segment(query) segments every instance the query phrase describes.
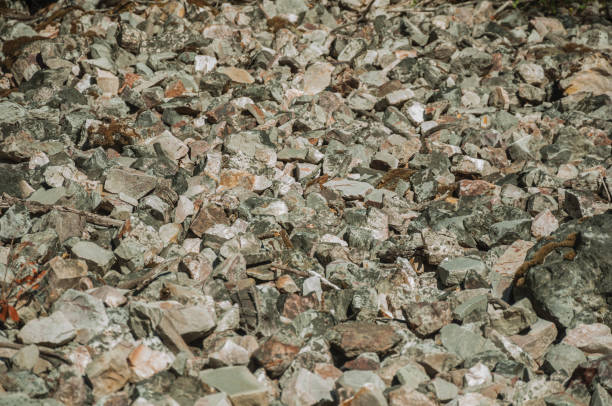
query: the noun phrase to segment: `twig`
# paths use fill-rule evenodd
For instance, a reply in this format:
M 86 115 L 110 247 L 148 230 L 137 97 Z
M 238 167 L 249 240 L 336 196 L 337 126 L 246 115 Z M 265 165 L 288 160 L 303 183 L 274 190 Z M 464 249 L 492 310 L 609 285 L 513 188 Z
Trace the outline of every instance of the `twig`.
M 37 345 L 40 354 L 46 357 L 53 358 L 61 361 L 69 365 L 73 365 L 72 361 L 66 358 L 62 355 L 56 352 L 49 349 L 43 348 L 39 345 Z M 0 342 L 0 347 L 12 349 L 19 350 L 27 346 L 22 344 L 7 342 Z
M 278 263 L 274 263 L 270 265 L 272 268 L 276 268 L 282 271 L 288 272 L 302 277 L 306 277 L 315 276 L 319 278 L 323 284 L 332 288 L 336 290 L 342 290 L 338 286 L 334 284 L 321 275 L 313 271 L 309 270 L 305 271 L 298 270 Z
M 513 1 L 509 0 L 503 4 L 493 13 L 493 17 L 497 18 L 497 16 L 507 8 L 513 4 Z
M 143 276 L 118 283 L 117 287 L 121 289 L 128 289 L 132 290 L 131 295 L 136 294 L 141 291 L 151 283 L 159 277 L 169 272 L 168 269 L 174 264 L 179 262 L 179 259 L 173 257 L 172 259 L 165 261 L 158 265 L 153 268 Z
M 362 22 L 367 20 L 367 15 L 375 1 L 376 0 L 371 0 L 370 2 L 365 9 L 361 12 L 361 16 L 356 20 L 339 26 L 331 30 L 331 33 L 334 33 L 349 26 L 361 23 Z
M 98 225 L 108 227 L 122 227 L 125 221 L 109 218 L 110 217 L 95 214 L 85 211 L 59 205 L 51 205 L 38 203 L 17 198 L 4 194 L 0 202 L 0 209 L 6 209 L 17 203 L 21 203 L 25 205 L 30 212 L 34 214 L 45 213 L 54 210 L 77 214 L 84 217 L 87 222 Z

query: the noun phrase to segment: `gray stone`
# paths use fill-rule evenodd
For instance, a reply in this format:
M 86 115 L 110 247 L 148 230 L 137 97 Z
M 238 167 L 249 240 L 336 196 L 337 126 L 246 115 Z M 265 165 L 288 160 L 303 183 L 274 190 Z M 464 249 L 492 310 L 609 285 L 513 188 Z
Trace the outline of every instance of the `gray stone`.
M 564 373 L 567 376 L 571 376 L 578 365 L 586 361 L 586 357 L 582 351 L 572 346 L 565 344 L 558 344 L 551 347 L 544 357 L 543 367 L 547 373 L 560 372 Z
M 198 376 L 202 382 L 218 390 L 227 394 L 234 406 L 261 405 L 265 406 L 268 405 L 267 394 L 266 388 L 255 378 L 245 366 L 231 366 L 222 368 L 201 371 Z
M 74 255 L 79 258 L 85 260 L 90 269 L 102 273 L 108 271 L 115 261 L 115 258 L 112 251 L 107 250 L 92 242 L 88 241 L 80 241 L 72 246 L 71 250 Z
M 323 184 L 323 187 L 329 188 L 329 189 L 339 193 L 343 197 L 350 200 L 359 199 L 363 199 L 367 193 L 374 189 L 370 184 L 363 182 L 351 180 L 335 180 L 329 181 Z
M 530 250 L 526 260 L 537 260 L 536 265 L 528 269 L 523 289 L 533 297 L 533 307 L 538 315 L 547 314 L 550 320 L 566 328 L 572 328 L 581 323 L 589 324 L 599 320 L 612 320 L 612 315 L 601 292 L 609 291 L 609 280 L 612 270 L 606 264 L 612 261 L 611 252 L 606 248 L 612 244 L 611 214 L 602 214 L 583 220 L 575 220 L 563 225 L 547 239 L 541 241 Z M 545 248 L 542 246 L 553 243 L 547 247 L 560 246 L 556 249 Z M 544 257 L 545 252 L 549 253 Z
M 42 204 L 47 204 L 51 205 L 55 204 L 67 194 L 66 188 L 62 187 L 55 187 L 47 190 L 43 188 L 40 188 L 29 197 L 28 200 Z
M 398 369 L 396 374 L 396 378 L 400 384 L 408 388 L 413 389 L 418 387 L 422 383 L 428 382 L 430 379 L 428 375 L 425 372 L 424 368 L 418 364 L 414 363 L 410 363 Z
M 157 186 L 157 178 L 136 170 L 130 169 L 124 169 L 114 168 L 108 171 L 104 187 L 109 192 L 118 194 L 123 193 L 135 199 L 139 199 L 147 194 Z
M 474 271 L 480 275 L 486 276 L 487 268 L 485 264 L 480 259 L 467 257 L 458 257 L 460 258 L 449 259 L 440 263 L 438 270 L 438 274 L 441 281 L 445 286 L 460 285 L 469 271 Z
M 317 404 L 321 402 L 332 401 L 333 380 L 328 379 L 324 379 L 317 375 L 312 373 L 304 368 L 300 368 L 294 373 L 286 384 L 281 397 L 282 401 L 289 406 L 308 406 Z
M 442 344 L 446 349 L 464 359 L 484 351 L 493 350 L 496 348 L 492 342 L 485 338 L 466 329 L 455 324 L 450 324 L 443 327 L 440 332 L 441 336 L 440 337 Z
M 17 352 L 12 358 L 12 362 L 17 369 L 32 370 L 39 360 L 39 355 L 40 353 L 38 347 L 35 345 L 28 345 L 17 351 Z
M 443 379 L 439 378 L 434 378 L 429 385 L 429 386 L 436 396 L 436 398 L 443 402 L 449 401 L 455 398 L 459 394 L 459 390 L 456 385 Z
M 5 390 L 9 392 L 22 392 L 32 397 L 42 397 L 48 394 L 49 390 L 45 381 L 41 378 L 28 371 L 11 371 L 3 376 L 3 381 L 2 385 Z
M 76 334 L 76 330 L 67 317 L 62 312 L 56 312 L 47 317 L 31 320 L 22 327 L 18 335 L 22 342 L 28 344 L 37 344 L 51 346 L 60 346 L 72 340 Z
M 468 322 L 482 319 L 483 315 L 487 312 L 488 299 L 487 295 L 477 295 L 465 301 L 458 306 L 453 310 L 453 317 L 457 320 L 464 322 Z
M 196 403 L 199 406 L 232 406 L 232 404 L 228 397 L 226 393 L 216 393 L 214 394 L 208 395 L 198 399 Z
M 216 326 L 216 315 L 213 307 L 203 305 L 195 305 L 176 309 L 168 310 L 166 314 L 178 332 L 188 343 L 195 340 L 202 338 L 212 331 Z
M 29 232 L 32 225 L 27 208 L 22 204 L 15 204 L 8 209 L 0 219 L 0 239 L 9 241 L 15 239 L 20 238 Z
M 366 385 L 371 385 L 376 388 L 382 391 L 386 387 L 384 383 L 380 377 L 373 372 L 369 371 L 350 370 L 343 373 L 342 375 L 336 382 L 340 387 L 344 387 L 352 389 L 356 392 L 361 388 Z
M 71 289 L 69 289 L 54 303 L 52 308 L 53 312 L 58 312 L 64 315 L 76 330 L 81 330 L 80 335 L 86 331 L 90 338 L 104 331 L 109 323 L 109 319 L 106 312 L 103 302 L 99 299 L 89 294 Z

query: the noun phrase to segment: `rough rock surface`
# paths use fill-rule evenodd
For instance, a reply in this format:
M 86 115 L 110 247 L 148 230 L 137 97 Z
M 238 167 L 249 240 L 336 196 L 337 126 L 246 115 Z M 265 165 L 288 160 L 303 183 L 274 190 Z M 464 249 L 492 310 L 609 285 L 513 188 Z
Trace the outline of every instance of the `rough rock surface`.
M 561 1 L 235 0 L 15 0 L 0 3 L 0 405 L 194 406 L 404 406 L 409 405 L 606 406 L 612 403 L 612 3 L 608 1 Z

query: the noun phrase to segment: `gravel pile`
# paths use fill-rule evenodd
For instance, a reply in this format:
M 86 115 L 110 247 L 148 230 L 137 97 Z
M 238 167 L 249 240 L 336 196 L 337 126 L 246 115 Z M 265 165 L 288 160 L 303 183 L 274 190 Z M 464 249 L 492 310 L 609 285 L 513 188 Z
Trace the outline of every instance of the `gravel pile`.
M 22 0 L 0 10 L 0 405 L 269 406 L 349 405 L 354 406 L 446 405 L 606 406 L 612 402 L 612 3 L 592 2 L 545 17 L 541 10 L 499 1 L 422 2 L 383 0 L 171 1 L 59 0 L 32 14 Z

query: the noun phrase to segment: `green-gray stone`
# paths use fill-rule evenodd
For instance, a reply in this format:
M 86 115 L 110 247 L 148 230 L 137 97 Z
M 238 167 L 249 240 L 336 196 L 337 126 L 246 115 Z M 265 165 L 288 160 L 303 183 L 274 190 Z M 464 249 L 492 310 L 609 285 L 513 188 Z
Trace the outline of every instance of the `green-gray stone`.
M 604 387 L 599 384 L 595 384 L 595 388 L 592 395 L 591 400 L 590 406 L 604 406 L 612 404 L 612 397 Z
M 27 116 L 28 114 L 27 110 L 23 107 L 18 104 L 12 102 L 6 101 L 2 101 L 0 104 L 0 123 L 13 123 Z
M 512 220 L 502 221 L 491 225 L 489 235 L 493 244 L 510 244 L 518 239 L 528 240 L 530 239 L 531 219 L 518 219 L 516 220 Z
M 495 345 L 489 340 L 466 329 L 455 324 L 450 324 L 443 327 L 440 332 L 440 338 L 443 346 L 449 351 L 464 359 L 484 351 L 496 349 Z
M 27 394 L 23 393 L 3 393 L 0 397 L 0 406 L 64 406 L 64 404 L 54 399 L 33 399 L 29 398 Z
M 28 211 L 24 204 L 18 203 L 9 208 L 0 219 L 0 239 L 11 241 L 11 240 L 20 238 L 27 234 L 32 225 Z
M 202 403 L 208 406 L 232 406 L 232 405 L 228 397 L 225 393 L 216 393 L 209 395 L 205 396 L 199 399 L 197 403 Z
M 411 389 L 417 388 L 419 384 L 429 381 L 429 376 L 424 372 L 423 367 L 415 363 L 409 363 L 399 369 L 396 373 L 396 377 L 400 384 L 404 385 Z
M 2 385 L 5 390 L 9 392 L 23 392 L 29 396 L 38 397 L 46 395 L 49 390 L 44 380 L 31 372 L 27 371 L 10 371 L 2 378 Z
M 267 393 L 266 387 L 256 379 L 254 375 L 244 366 L 230 366 L 216 369 L 201 371 L 199 375 L 201 381 L 227 394 L 230 398 L 233 404 L 248 405 L 262 404 L 266 403 Z
M 62 187 L 55 187 L 57 188 L 47 189 L 41 188 L 35 191 L 27 200 L 35 202 L 42 204 L 52 205 L 62 198 L 66 196 L 66 188 Z
M 480 320 L 487 310 L 488 299 L 487 295 L 478 295 L 467 300 L 455 308 L 453 312 L 453 316 L 456 320 L 468 322 L 473 321 Z
M 437 399 L 444 402 L 454 399 L 458 394 L 458 387 L 452 383 L 440 378 L 436 378 L 431 381 L 432 382 L 428 385 L 435 394 Z
M 386 387 L 384 382 L 382 380 L 378 375 L 371 371 L 353 370 L 345 371 L 342 376 L 337 380 L 337 384 L 343 387 L 347 387 L 352 389 L 356 391 L 365 385 L 370 384 L 382 391 Z
M 16 354 L 12 357 L 12 361 L 15 368 L 25 370 L 31 370 L 39 360 L 39 351 L 37 346 L 32 344 L 33 345 L 28 345 L 18 350 Z
M 571 376 L 576 367 L 581 363 L 587 360 L 583 352 L 572 346 L 564 344 L 558 344 L 551 347 L 544 357 L 543 369 L 548 373 L 561 372 L 565 373 L 567 376 Z
M 462 283 L 468 271 L 472 270 L 476 272 L 480 275 L 486 275 L 487 268 L 485 263 L 479 259 L 468 257 L 460 257 L 443 261 L 438 267 L 438 275 L 442 283 L 446 286 L 458 285 Z
M 88 241 L 78 241 L 71 249 L 73 254 L 77 257 L 83 259 L 91 266 L 95 269 L 101 271 L 108 271 L 115 261 L 115 258 L 112 251 L 107 250 L 92 242 Z
M 308 153 L 307 149 L 284 148 L 276 154 L 279 161 L 305 161 Z

